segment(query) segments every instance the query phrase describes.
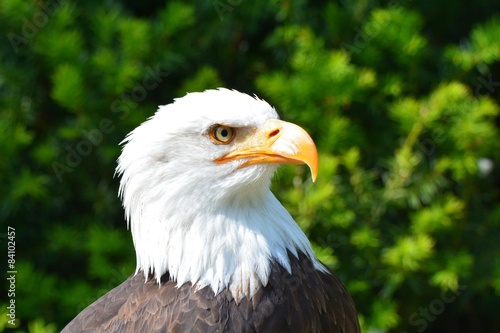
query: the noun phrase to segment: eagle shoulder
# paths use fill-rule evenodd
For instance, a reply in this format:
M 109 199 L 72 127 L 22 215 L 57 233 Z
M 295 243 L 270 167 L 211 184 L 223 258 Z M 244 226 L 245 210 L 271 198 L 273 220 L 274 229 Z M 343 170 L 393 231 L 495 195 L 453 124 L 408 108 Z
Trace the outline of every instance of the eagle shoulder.
M 268 284 L 264 286 L 250 299 L 245 297 L 237 303 L 227 288 L 216 295 L 208 286 L 198 290 L 188 282 L 179 287 L 169 279 L 168 274 L 163 276 L 161 286 L 152 278 L 145 282 L 142 274 L 134 275 L 89 306 L 63 329 L 62 333 L 77 332 L 170 332 L 174 333 L 193 332 L 205 333 L 218 332 L 288 332 L 309 332 L 313 333 L 334 332 L 356 333 L 360 331 L 357 315 L 353 300 L 342 283 L 334 273 L 324 273 L 315 269 L 311 260 L 303 254 L 299 254 L 298 258 L 290 254 L 291 273 L 278 264 L 273 262 Z

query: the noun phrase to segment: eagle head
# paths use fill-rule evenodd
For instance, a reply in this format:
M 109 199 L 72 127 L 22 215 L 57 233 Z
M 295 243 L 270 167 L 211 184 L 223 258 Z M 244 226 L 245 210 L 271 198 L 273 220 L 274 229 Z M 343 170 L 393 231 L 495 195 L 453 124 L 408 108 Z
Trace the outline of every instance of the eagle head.
M 201 288 L 210 284 L 215 293 L 228 286 L 236 298 L 251 296 L 259 285 L 266 285 L 271 260 L 275 260 L 289 270 L 287 251 L 296 254 L 298 250 L 316 258 L 307 239 L 288 213 L 269 190 L 270 180 L 279 164 L 308 164 L 314 181 L 318 170 L 318 155 L 313 141 L 305 131 L 298 126 L 278 119 L 277 112 L 265 101 L 233 90 L 218 89 L 197 93 L 191 93 L 169 105 L 161 106 L 153 116 L 130 133 L 123 142 L 123 151 L 118 160 L 117 172 L 121 177 L 119 194 L 122 199 L 137 255 L 137 271 L 143 271 L 146 277 L 153 273 L 158 280 L 166 273 L 180 285 L 189 282 Z M 315 261 L 321 270 L 319 261 Z

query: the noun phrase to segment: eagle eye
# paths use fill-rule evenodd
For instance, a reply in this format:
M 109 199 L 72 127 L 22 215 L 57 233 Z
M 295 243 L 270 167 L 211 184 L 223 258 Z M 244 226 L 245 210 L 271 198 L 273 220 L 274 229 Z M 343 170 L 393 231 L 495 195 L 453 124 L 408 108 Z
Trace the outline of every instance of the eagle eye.
M 231 127 L 224 125 L 216 125 L 211 128 L 210 133 L 210 137 L 215 143 L 220 144 L 228 144 L 233 140 L 236 133 L 235 129 Z

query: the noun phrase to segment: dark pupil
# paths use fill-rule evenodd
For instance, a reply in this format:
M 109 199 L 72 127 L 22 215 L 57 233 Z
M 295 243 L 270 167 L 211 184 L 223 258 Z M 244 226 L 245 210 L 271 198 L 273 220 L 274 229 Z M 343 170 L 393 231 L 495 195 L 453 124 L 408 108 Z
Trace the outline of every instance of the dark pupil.
M 223 129 L 221 132 L 222 137 L 224 137 L 228 136 L 228 130 L 227 129 Z

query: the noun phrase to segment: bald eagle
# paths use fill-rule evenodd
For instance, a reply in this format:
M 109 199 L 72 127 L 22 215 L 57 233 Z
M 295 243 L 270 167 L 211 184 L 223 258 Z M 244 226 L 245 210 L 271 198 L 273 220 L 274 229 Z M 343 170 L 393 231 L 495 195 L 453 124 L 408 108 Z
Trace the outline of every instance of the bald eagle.
M 307 238 L 290 215 L 270 191 L 270 180 L 279 164 L 308 164 L 314 181 L 318 170 L 318 156 L 314 142 L 306 132 L 298 126 L 278 119 L 277 111 L 264 101 L 236 91 L 221 88 L 198 93 L 190 93 L 168 105 L 160 107 L 156 113 L 127 136 L 118 162 L 117 173 L 122 176 L 119 190 L 136 252 L 137 268 L 135 274 L 89 306 L 64 328 L 63 332 L 300 332 L 360 332 L 356 310 L 352 299 L 342 282 L 317 259 Z

